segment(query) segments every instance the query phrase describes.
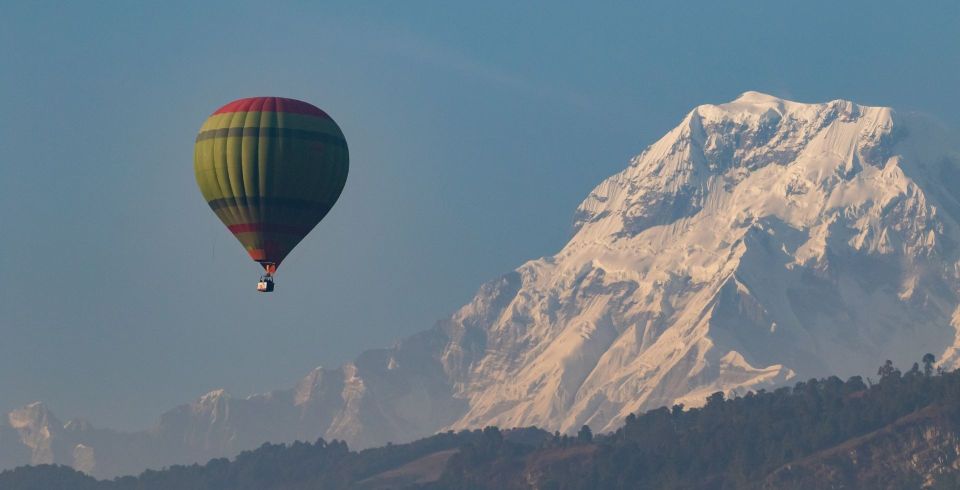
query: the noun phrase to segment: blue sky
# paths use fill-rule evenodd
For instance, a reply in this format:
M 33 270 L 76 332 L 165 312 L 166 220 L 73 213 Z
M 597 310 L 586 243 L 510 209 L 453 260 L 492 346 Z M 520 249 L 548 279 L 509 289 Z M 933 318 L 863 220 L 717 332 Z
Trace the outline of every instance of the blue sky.
M 530 259 L 556 252 L 568 236 L 574 208 L 590 189 L 677 123 L 696 104 L 726 102 L 751 89 L 801 101 L 846 100 L 932 114 L 954 128 L 960 127 L 960 9 L 958 2 L 672 2 L 557 3 L 517 5 L 513 2 L 343 2 L 74 2 L 0 2 L 0 224 L 3 228 L 0 295 L 0 411 L 42 399 L 63 419 L 81 415 L 97 425 L 131 429 L 150 426 L 162 411 L 220 386 L 239 396 L 289 385 L 315 365 L 338 365 L 366 348 L 383 346 L 430 326 L 468 300 L 479 285 Z M 259 271 L 202 201 L 192 176 L 193 138 L 206 115 L 230 100 L 260 94 L 306 99 L 336 118 L 351 145 L 351 174 L 338 206 L 283 264 L 275 295 L 256 295 L 253 286 Z

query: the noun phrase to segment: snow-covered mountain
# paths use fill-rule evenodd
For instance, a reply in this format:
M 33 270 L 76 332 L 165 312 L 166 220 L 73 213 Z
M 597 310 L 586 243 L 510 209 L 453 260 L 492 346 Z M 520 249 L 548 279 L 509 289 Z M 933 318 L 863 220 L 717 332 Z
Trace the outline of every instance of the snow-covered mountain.
M 628 413 L 679 403 L 697 406 L 713 391 L 744 393 L 815 376 L 869 374 L 886 358 L 905 365 L 932 351 L 947 369 L 960 365 L 957 334 L 960 329 L 960 153 L 955 140 L 931 120 L 840 100 L 805 105 L 750 91 L 728 104 L 697 106 L 679 125 L 632 160 L 627 168 L 598 185 L 576 210 L 574 237 L 555 255 L 535 260 L 481 287 L 473 300 L 434 328 L 404 340 L 391 348 L 368 351 L 339 369 L 315 369 L 294 388 L 237 400 L 218 390 L 164 414 L 156 428 L 135 435 L 98 430 L 76 421 L 61 425 L 41 406 L 31 405 L 0 420 L 0 468 L 27 462 L 62 462 L 102 476 L 232 454 L 264 442 L 337 437 L 357 447 L 406 440 L 443 430 L 494 425 L 505 427 L 532 425 L 569 432 L 587 423 L 597 432 L 615 428 Z

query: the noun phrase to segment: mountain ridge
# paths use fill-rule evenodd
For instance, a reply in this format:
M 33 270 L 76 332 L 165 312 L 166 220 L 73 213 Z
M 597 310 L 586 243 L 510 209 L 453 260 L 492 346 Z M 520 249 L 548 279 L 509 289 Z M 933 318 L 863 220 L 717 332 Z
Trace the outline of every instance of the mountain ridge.
M 496 427 L 441 433 L 412 442 L 356 451 L 339 441 L 296 442 L 288 445 L 266 443 L 231 460 L 218 458 L 201 465 L 179 465 L 130 477 L 99 481 L 63 466 L 37 465 L 0 472 L 0 486 L 6 489 L 139 490 L 178 488 L 284 490 L 311 488 L 349 489 L 548 488 L 777 489 L 837 488 L 891 489 L 916 488 L 956 488 L 960 477 L 960 371 L 935 371 L 933 354 L 929 354 L 903 372 L 888 361 L 880 368 L 877 382 L 865 383 L 862 377 L 812 379 L 769 391 L 763 390 L 729 398 L 718 392 L 710 395 L 702 408 L 665 407 L 628 416 L 616 431 L 595 435 L 585 426 L 573 437 L 531 428 L 501 430 Z

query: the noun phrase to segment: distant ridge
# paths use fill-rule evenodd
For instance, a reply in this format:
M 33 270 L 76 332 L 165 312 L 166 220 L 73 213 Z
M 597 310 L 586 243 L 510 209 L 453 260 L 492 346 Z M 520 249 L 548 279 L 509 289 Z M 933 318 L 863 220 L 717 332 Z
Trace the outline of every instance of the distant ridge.
M 629 416 L 614 433 L 595 435 L 585 426 L 574 436 L 559 435 L 532 428 L 507 430 L 490 427 L 479 430 L 443 433 L 407 444 L 396 444 L 357 452 L 338 441 L 283 445 L 265 444 L 255 450 L 243 452 L 232 461 L 217 458 L 204 465 L 177 466 L 110 481 L 99 481 L 63 466 L 33 466 L 0 472 L 0 488 L 7 490 L 159 490 L 180 489 L 225 490 L 293 490 L 321 488 L 327 490 L 563 489 L 568 490 L 618 489 L 707 490 L 724 488 L 778 490 L 825 488 L 901 490 L 919 488 L 954 489 L 960 481 L 960 372 L 935 374 L 932 357 L 904 372 L 887 363 L 880 369 L 876 382 L 868 386 L 861 377 L 813 379 L 773 391 L 762 391 L 727 400 L 720 391 L 710 396 L 703 408 L 685 410 L 677 406 Z

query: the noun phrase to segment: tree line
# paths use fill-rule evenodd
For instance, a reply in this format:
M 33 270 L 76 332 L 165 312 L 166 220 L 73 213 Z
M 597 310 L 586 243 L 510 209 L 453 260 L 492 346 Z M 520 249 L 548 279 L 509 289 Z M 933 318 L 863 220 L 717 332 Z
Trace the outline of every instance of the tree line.
M 774 390 L 760 390 L 729 398 L 720 391 L 709 396 L 702 407 L 688 408 L 678 404 L 627 417 L 616 432 L 595 435 L 586 425 L 575 435 L 553 434 L 533 428 L 505 431 L 493 426 L 480 430 L 443 433 L 407 444 L 398 444 L 352 452 L 344 442 L 319 440 L 313 443 L 267 444 L 232 459 L 214 459 L 203 465 L 181 465 L 101 482 L 62 466 L 24 467 L 0 473 L 0 488 L 12 490 L 165 490 L 173 488 L 184 490 L 281 490 L 362 488 L 364 479 L 440 451 L 456 449 L 445 464 L 439 480 L 407 487 L 429 489 L 539 488 L 544 489 L 685 489 L 696 488 L 725 489 L 758 488 L 766 476 L 792 462 L 882 428 L 906 416 L 932 406 L 960 423 L 960 371 L 943 372 L 935 368 L 935 358 L 928 354 L 904 372 L 888 360 L 879 367 L 876 380 L 859 377 L 812 379 Z M 915 475 L 889 475 L 890 488 L 912 488 L 920 485 Z M 957 474 L 942 474 L 936 484 L 957 489 Z

